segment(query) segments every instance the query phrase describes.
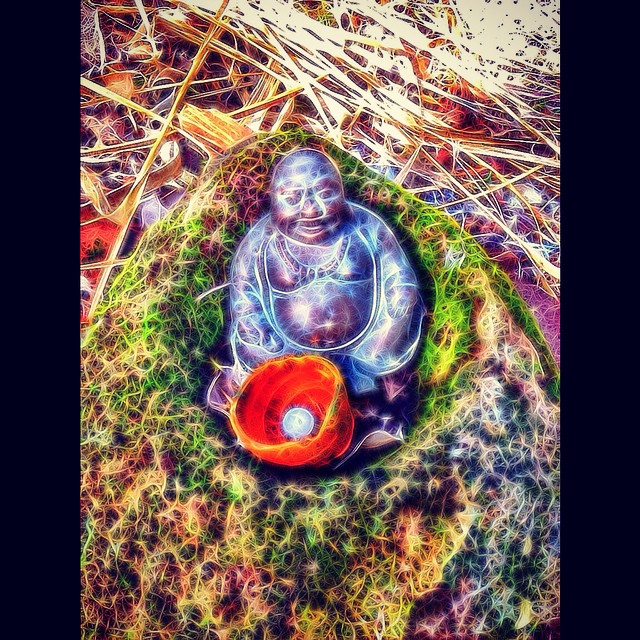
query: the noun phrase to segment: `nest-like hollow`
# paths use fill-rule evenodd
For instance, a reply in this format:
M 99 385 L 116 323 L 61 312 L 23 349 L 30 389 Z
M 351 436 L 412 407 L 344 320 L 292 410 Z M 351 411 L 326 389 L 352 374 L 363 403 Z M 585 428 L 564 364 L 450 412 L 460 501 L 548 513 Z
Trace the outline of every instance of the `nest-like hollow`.
M 558 39 L 518 20 L 505 26 L 505 34 L 529 44 L 519 51 L 497 42 L 493 60 L 480 51 L 466 13 L 455 3 L 401 3 L 367 0 L 346 3 L 243 0 L 185 3 L 166 0 L 125 0 L 104 4 L 83 0 L 81 7 L 81 264 L 81 321 L 90 322 L 112 274 L 133 251 L 143 230 L 191 195 L 204 170 L 220 161 L 222 155 L 259 132 L 276 132 L 291 124 L 322 136 L 457 220 L 510 276 L 534 310 L 557 358 L 558 351 L 559 241 L 559 76 L 553 61 Z

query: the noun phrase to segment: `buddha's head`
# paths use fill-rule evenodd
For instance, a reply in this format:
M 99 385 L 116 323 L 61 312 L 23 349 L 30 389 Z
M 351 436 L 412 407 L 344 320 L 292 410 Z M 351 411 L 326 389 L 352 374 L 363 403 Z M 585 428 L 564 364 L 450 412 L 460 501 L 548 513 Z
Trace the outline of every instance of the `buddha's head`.
M 292 151 L 277 163 L 271 181 L 271 218 L 278 230 L 287 237 L 299 243 L 310 245 L 321 245 L 330 244 L 339 235 L 342 225 L 350 216 L 350 209 L 345 199 L 341 176 L 337 168 L 329 158 L 321 152 L 309 149 Z

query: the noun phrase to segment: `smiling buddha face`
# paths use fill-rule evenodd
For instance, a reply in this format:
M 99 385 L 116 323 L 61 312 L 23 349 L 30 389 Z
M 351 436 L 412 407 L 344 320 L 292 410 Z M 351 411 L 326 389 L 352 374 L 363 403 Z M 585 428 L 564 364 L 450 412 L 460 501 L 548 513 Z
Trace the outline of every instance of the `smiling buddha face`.
M 342 180 L 338 171 L 329 158 L 323 154 L 313 150 L 304 150 L 286 156 L 277 166 L 274 172 L 271 188 L 271 215 L 273 223 L 282 234 L 296 242 L 307 245 L 322 245 L 331 243 L 338 234 L 341 226 L 350 217 L 350 211 L 344 197 Z

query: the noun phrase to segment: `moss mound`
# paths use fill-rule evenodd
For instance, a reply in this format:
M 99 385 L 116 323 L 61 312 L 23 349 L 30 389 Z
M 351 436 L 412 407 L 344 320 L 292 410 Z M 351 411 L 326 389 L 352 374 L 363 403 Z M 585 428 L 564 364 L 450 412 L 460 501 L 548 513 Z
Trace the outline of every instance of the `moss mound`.
M 482 249 L 443 213 L 425 205 L 329 143 L 296 130 L 257 139 L 229 156 L 191 196 L 189 204 L 151 228 L 124 269 L 116 276 L 82 347 L 82 621 L 84 638 L 297 638 L 350 639 L 419 637 L 434 622 L 428 608 L 420 606 L 438 584 L 446 584 L 454 605 L 443 624 L 466 629 L 467 637 L 526 638 L 557 617 L 558 373 L 537 325 L 505 277 L 488 259 Z M 226 279 L 226 268 L 239 239 L 264 208 L 269 167 L 280 154 L 300 146 L 324 149 L 341 167 L 348 197 L 380 213 L 397 231 L 423 278 L 431 315 L 418 361 L 420 408 L 406 442 L 396 449 L 338 473 L 284 473 L 256 462 L 235 444 L 226 426 L 205 408 L 204 394 L 215 369 L 213 358 L 225 330 L 225 289 L 197 298 Z

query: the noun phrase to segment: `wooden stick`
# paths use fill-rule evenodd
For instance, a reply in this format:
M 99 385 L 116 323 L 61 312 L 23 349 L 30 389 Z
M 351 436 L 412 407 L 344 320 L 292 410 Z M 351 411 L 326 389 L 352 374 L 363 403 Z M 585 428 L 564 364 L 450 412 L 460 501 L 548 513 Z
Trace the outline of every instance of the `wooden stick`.
M 200 48 L 194 59 L 191 67 L 176 95 L 174 102 L 156 139 L 128 194 L 114 212 L 111 219 L 121 226 L 109 253 L 107 261 L 112 262 L 116 260 L 121 246 L 146 184 L 151 167 L 169 129 L 172 121 L 179 109 L 190 85 L 191 81 L 196 76 L 208 53 L 208 46 L 218 31 L 217 27 L 212 24 L 208 31 Z M 106 266 L 100 275 L 88 315 L 88 320 L 91 321 L 106 286 L 111 270 L 114 266 Z

